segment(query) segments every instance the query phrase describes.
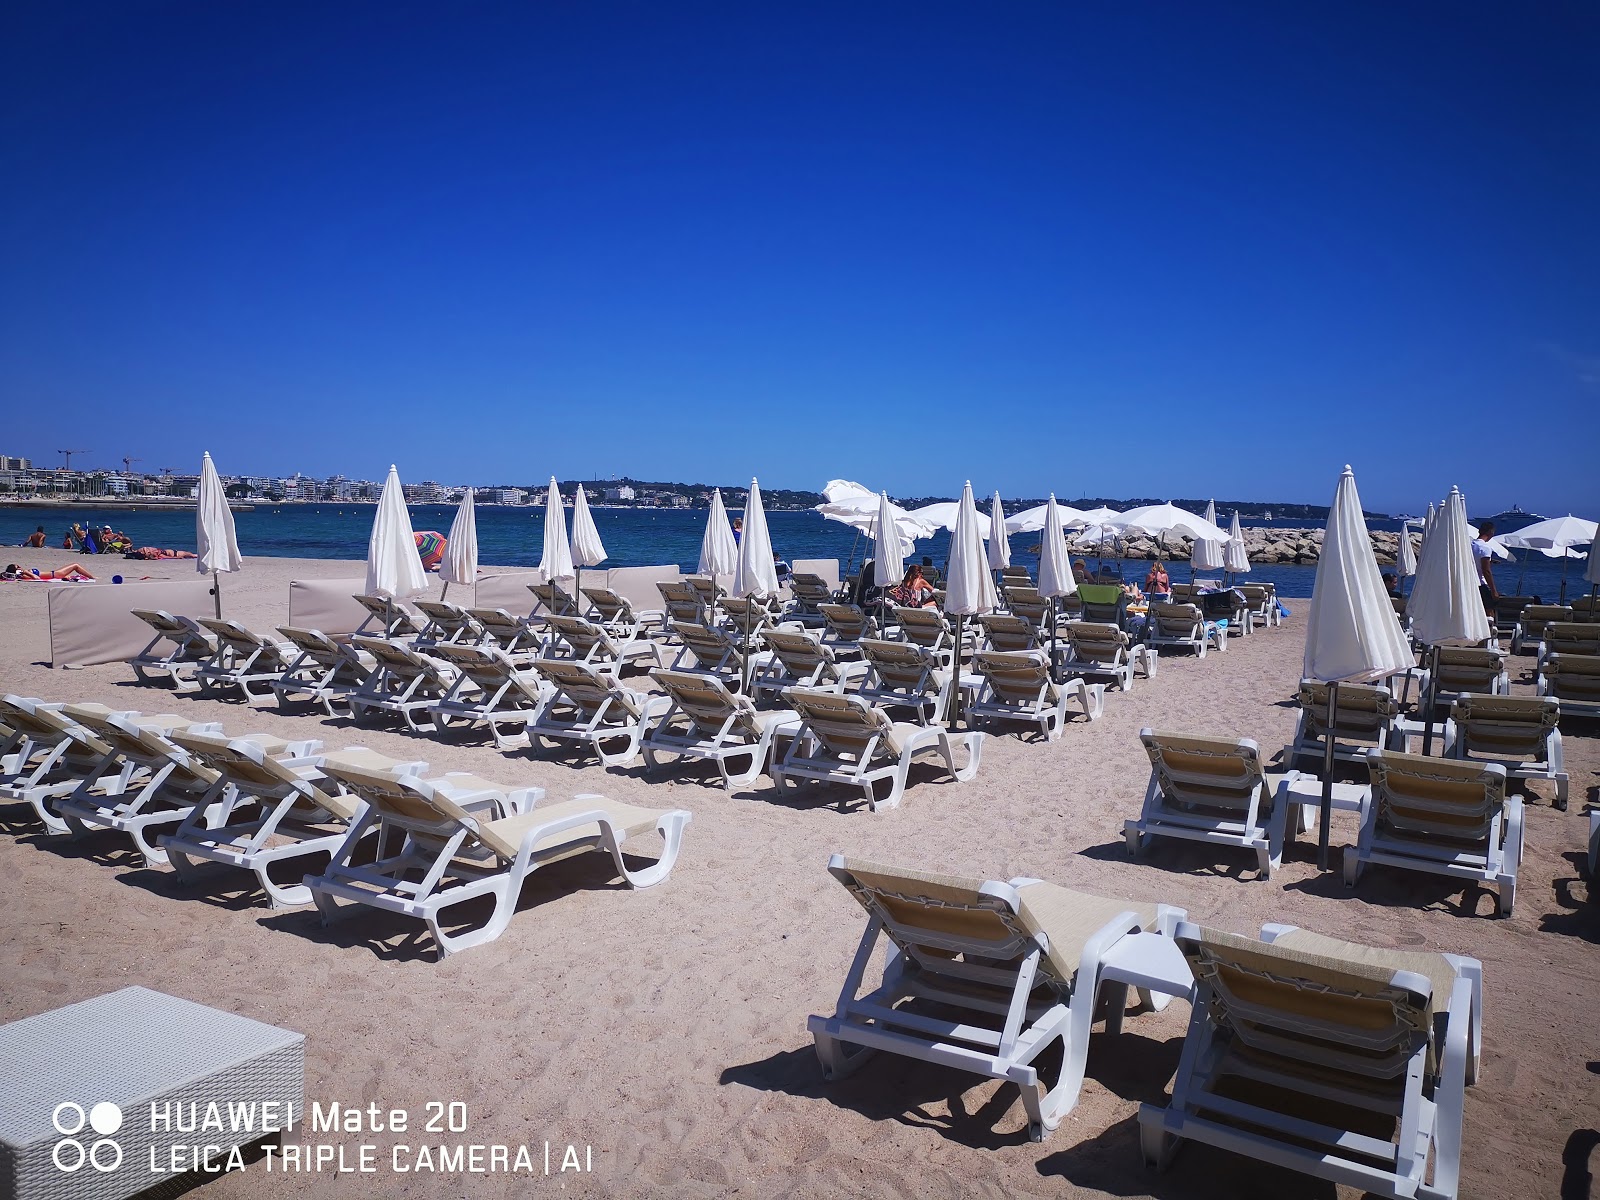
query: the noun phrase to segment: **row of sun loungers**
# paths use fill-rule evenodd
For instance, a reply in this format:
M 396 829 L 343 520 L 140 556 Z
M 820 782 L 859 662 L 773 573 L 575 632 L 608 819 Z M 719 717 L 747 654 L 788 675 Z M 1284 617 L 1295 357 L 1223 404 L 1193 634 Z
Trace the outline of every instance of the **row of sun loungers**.
M 441 956 L 494 939 L 505 930 L 526 877 L 542 865 L 596 848 L 609 854 L 620 876 L 632 887 L 648 887 L 666 877 L 676 860 L 689 812 L 649 810 L 588 794 L 549 804 L 538 787 L 510 788 L 463 772 L 430 775 L 426 761 L 399 761 L 358 746 L 325 753 L 320 740 L 288 741 L 268 735 L 226 736 L 216 723 L 191 723 L 175 716 L 117 712 L 100 705 L 56 704 L 10 695 L 0 699 L 0 799 L 27 802 L 47 832 L 79 837 L 106 829 L 127 835 L 146 867 L 170 863 L 185 881 L 196 882 L 196 863 L 208 862 L 252 873 L 274 908 L 316 903 L 326 923 L 356 904 L 419 919 L 429 928 Z M 664 847 L 655 865 L 631 868 L 620 849 L 631 837 L 659 832 Z M 460 930 L 454 917 L 461 905 L 485 895 L 494 899 L 489 916 Z M 309 875 L 306 868 L 325 859 L 327 866 Z

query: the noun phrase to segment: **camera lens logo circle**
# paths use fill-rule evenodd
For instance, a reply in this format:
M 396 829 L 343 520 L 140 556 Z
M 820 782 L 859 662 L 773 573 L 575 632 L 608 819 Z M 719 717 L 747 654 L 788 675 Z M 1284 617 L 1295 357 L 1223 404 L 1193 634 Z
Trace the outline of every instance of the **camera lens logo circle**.
M 122 1162 L 122 1148 L 109 1136 L 120 1130 L 124 1118 L 120 1107 L 109 1101 L 99 1102 L 86 1111 L 81 1105 L 69 1101 L 57 1105 L 52 1114 L 52 1124 L 57 1133 L 63 1135 L 52 1151 L 53 1164 L 63 1173 L 73 1173 L 87 1164 L 103 1174 L 116 1170 Z M 87 1128 L 100 1137 L 87 1146 L 75 1136 Z

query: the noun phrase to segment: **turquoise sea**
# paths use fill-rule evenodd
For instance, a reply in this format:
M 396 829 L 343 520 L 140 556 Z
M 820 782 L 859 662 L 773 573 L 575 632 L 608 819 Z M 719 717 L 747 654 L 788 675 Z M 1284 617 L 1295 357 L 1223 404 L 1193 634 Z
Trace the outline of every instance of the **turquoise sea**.
M 240 546 L 245 556 L 345 559 L 364 559 L 374 512 L 373 505 L 322 505 L 259 506 L 235 516 Z M 706 518 L 705 510 L 596 508 L 592 512 L 609 556 L 606 566 L 624 566 L 674 563 L 691 570 L 696 566 Z M 52 546 L 60 546 L 63 532 L 72 523 L 108 525 L 129 535 L 135 545 L 152 545 L 192 551 L 195 547 L 194 511 L 160 512 L 83 508 L 65 509 L 0 508 L 0 545 L 19 545 L 41 523 Z M 784 559 L 829 558 L 858 563 L 871 545 L 849 528 L 809 511 L 767 513 L 774 548 Z M 541 556 L 545 509 L 480 505 L 475 515 L 483 564 L 536 566 Z M 1253 564 L 1251 578 L 1274 582 L 1282 596 L 1309 597 L 1315 566 Z M 1561 562 L 1532 554 L 1525 570 L 1524 591 L 1552 600 L 1560 589 Z M 419 505 L 409 508 L 414 528 L 448 533 L 455 511 L 454 505 Z M 1039 534 L 1016 534 L 1011 539 L 1013 561 L 1036 567 Z M 917 551 L 942 566 L 948 549 L 947 533 L 919 542 Z M 1503 592 L 1511 591 L 1522 568 L 1513 562 L 1496 567 Z M 1568 561 L 1568 594 L 1582 590 L 1583 560 Z M 1175 580 L 1187 579 L 1187 563 L 1177 562 L 1171 571 Z M 1146 565 L 1129 561 L 1126 574 L 1142 578 Z M 1373 519 L 1371 528 L 1395 530 L 1398 522 Z M 1304 522 L 1273 521 L 1272 526 L 1293 527 Z

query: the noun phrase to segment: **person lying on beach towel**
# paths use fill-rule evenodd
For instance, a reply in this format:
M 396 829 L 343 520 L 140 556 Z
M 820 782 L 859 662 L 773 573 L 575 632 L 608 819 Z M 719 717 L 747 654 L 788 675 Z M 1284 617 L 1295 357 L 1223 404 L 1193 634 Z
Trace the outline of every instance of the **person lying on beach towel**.
M 32 582 L 45 581 L 93 581 L 95 577 L 75 562 L 43 573 L 38 568 L 25 568 L 9 563 L 0 575 L 0 580 Z
M 146 546 L 128 550 L 124 555 L 125 558 L 143 560 L 194 559 L 198 556 L 191 552 L 171 549 Z

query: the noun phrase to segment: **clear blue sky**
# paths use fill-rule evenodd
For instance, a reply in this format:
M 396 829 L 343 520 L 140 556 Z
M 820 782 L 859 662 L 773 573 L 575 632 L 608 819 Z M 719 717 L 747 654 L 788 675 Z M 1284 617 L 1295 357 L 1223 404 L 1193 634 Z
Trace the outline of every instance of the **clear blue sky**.
M 811 487 L 839 475 L 904 494 L 999 488 L 1006 494 L 1210 495 L 1326 503 L 1347 460 L 1369 507 L 1414 511 L 1459 483 L 1476 513 L 1506 505 L 1600 516 L 1600 70 L 1600 7 L 1587 3 L 1057 4 L 257 3 L 13 0 L 0 22 L 0 451 L 58 463 L 57 447 L 90 447 L 87 464 L 195 467 L 208 447 L 226 472 L 378 475 L 394 460 L 407 480 L 512 481 L 615 475 Z

